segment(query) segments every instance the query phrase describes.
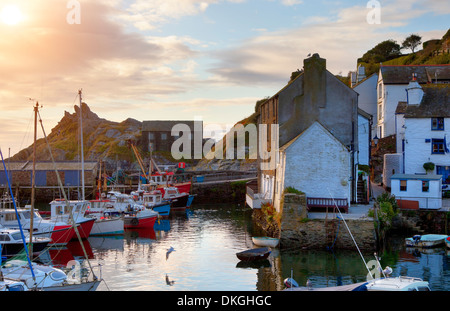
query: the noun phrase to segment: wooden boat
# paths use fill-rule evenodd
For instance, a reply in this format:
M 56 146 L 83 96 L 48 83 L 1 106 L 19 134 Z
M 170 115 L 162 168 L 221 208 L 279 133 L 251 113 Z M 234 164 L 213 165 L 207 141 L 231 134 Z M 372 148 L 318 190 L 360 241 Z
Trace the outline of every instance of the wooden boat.
M 236 256 L 242 261 L 253 261 L 265 259 L 268 257 L 271 252 L 269 248 L 265 247 L 264 248 L 260 248 L 248 249 L 248 250 L 236 253 Z
M 280 239 L 268 237 L 252 237 L 252 241 L 255 245 L 263 247 L 268 247 L 275 248 L 278 244 Z
M 426 248 L 435 247 L 439 246 L 444 245 L 445 241 L 448 236 L 446 235 L 431 234 L 428 234 L 424 235 L 416 235 L 410 238 L 406 238 L 405 240 L 406 246 L 411 247 L 421 247 Z

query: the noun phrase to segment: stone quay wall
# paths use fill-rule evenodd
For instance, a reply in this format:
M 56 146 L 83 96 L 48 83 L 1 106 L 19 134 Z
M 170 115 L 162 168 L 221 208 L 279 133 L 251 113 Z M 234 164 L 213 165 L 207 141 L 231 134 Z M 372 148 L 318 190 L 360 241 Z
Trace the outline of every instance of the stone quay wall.
M 332 247 L 336 249 L 356 249 L 355 244 L 343 221 L 338 219 L 310 219 L 306 217 L 308 215 L 305 195 L 289 194 L 285 194 L 284 198 L 280 228 L 280 248 L 326 249 L 328 247 Z M 361 220 L 345 220 L 358 246 L 362 250 L 375 250 L 376 246 L 376 237 L 373 220 Z M 331 213 L 328 216 L 333 217 Z

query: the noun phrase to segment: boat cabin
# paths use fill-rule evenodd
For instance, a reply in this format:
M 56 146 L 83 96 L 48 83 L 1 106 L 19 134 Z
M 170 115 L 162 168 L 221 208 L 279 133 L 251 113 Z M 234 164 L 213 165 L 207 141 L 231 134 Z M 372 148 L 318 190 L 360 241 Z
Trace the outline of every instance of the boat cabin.
M 19 219 L 22 225 L 25 226 L 29 224 L 31 219 L 32 215 L 31 211 L 27 209 L 18 209 L 16 214 L 15 210 L 13 209 L 1 209 L 0 212 L 0 225 L 2 225 L 8 227 L 16 227 L 18 226 L 18 222 L 17 215 L 19 215 Z M 34 212 L 33 222 L 36 223 L 41 221 L 42 219 L 38 212 Z
M 50 202 L 51 210 L 51 215 L 52 219 L 59 221 L 67 221 L 69 218 L 71 212 L 74 218 L 75 220 L 79 217 L 83 217 L 90 206 L 88 201 L 82 201 L 74 200 L 66 202 L 66 201 L 61 199 L 57 199 Z

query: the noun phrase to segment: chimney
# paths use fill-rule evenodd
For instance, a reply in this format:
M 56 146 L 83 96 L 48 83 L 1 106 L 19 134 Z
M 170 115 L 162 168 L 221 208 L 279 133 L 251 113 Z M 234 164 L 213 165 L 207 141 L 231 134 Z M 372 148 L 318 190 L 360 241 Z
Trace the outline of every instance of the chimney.
M 412 79 L 406 89 L 407 95 L 407 104 L 410 105 L 420 105 L 424 93 L 422 88 L 417 81 L 417 74 L 413 72 Z
M 327 79 L 326 70 L 326 59 L 320 58 L 319 54 L 316 53 L 310 57 L 304 60 L 304 84 L 305 100 L 311 107 L 315 106 L 321 108 L 326 108 L 326 77 Z

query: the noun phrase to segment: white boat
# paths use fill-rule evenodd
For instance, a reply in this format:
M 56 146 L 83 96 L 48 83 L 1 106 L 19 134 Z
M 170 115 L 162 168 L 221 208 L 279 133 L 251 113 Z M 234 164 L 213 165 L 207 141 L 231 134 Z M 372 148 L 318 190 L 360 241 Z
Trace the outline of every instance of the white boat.
M 90 236 L 101 235 L 119 235 L 124 233 L 124 222 L 123 218 L 119 217 L 110 217 L 112 216 L 106 217 L 102 216 L 102 217 L 97 218 L 94 223 L 93 227 L 91 231 Z
M 22 282 L 20 281 L 3 278 L 4 279 L 0 279 L 0 292 L 7 291 L 29 291 L 28 287 Z
M 50 202 L 51 212 L 51 220 L 55 221 L 64 222 L 70 224 L 73 219 L 77 225 L 78 231 L 82 239 L 86 238 L 90 235 L 95 219 L 91 217 L 85 217 L 86 212 L 90 206 L 89 201 L 83 200 L 71 200 L 57 199 Z M 77 235 L 73 235 L 73 239 L 77 239 Z
M 72 275 L 73 270 L 66 274 L 63 270 L 50 266 L 32 263 L 33 274 L 28 264 L 26 261 L 16 260 L 11 260 L 4 264 L 1 269 L 2 274 L 6 278 L 23 282 L 29 289 L 49 291 L 95 291 L 101 281 L 99 280 L 88 281 L 86 276 L 76 275 Z
M 410 238 L 406 238 L 405 240 L 406 246 L 411 247 L 418 247 L 429 248 L 444 245 L 445 241 L 448 236 L 447 235 L 431 234 L 428 234 L 424 235 L 416 235 Z
M 0 256 L 7 257 L 12 257 L 17 255 L 24 251 L 24 244 L 20 230 L 12 229 L 5 228 L 0 225 Z M 51 242 L 51 238 L 46 238 L 33 236 L 33 241 L 32 246 L 33 256 L 39 256 L 40 253 L 46 249 L 47 245 Z M 25 241 L 28 246 L 30 238 L 25 236 Z
M 252 241 L 255 245 L 263 247 L 268 247 L 275 248 L 279 243 L 279 239 L 275 238 L 267 237 L 252 237 Z
M 330 287 L 324 287 L 314 288 L 313 286 L 301 287 L 295 287 L 295 286 L 285 289 L 285 291 L 383 291 L 387 292 L 394 291 L 430 291 L 429 283 L 419 278 L 416 278 L 400 276 L 398 277 L 394 277 L 380 278 L 368 281 L 345 285 Z
M 19 221 L 25 231 L 29 232 L 31 223 L 30 219 L 33 217 L 33 236 L 39 237 L 52 238 L 50 244 L 54 246 L 62 246 L 67 244 L 73 237 L 75 233 L 72 227 L 65 222 L 59 221 L 54 221 L 42 218 L 38 212 L 31 213 L 31 209 L 17 209 L 17 215 L 15 209 L 0 209 L 0 224 L 9 229 L 19 230 Z M 19 219 L 16 218 L 18 214 Z

